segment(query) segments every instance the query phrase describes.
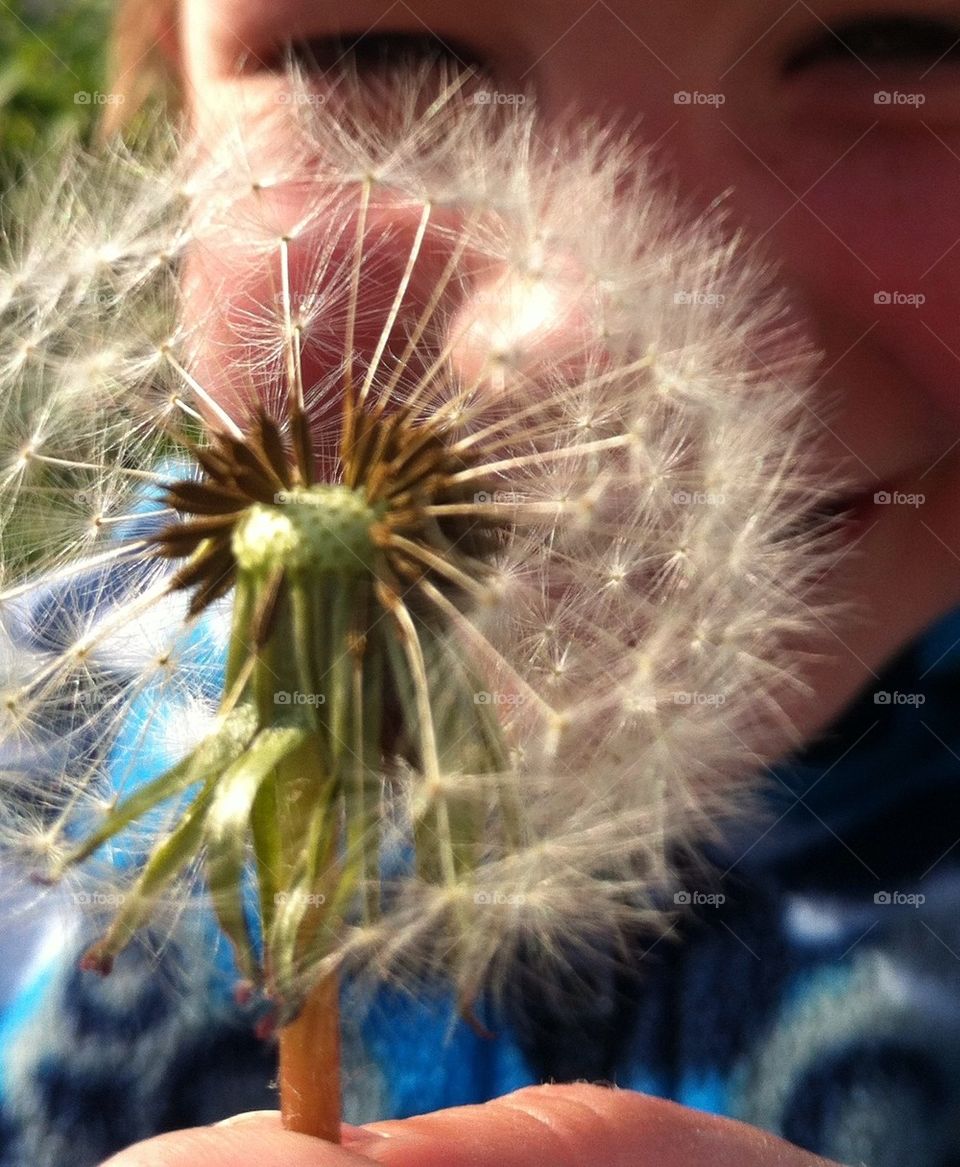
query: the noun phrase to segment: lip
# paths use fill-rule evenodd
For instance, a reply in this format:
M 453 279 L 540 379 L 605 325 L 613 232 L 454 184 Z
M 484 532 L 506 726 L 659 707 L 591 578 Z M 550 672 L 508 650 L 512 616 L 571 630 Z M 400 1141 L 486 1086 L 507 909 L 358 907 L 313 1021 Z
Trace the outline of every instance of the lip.
M 859 539 L 869 529 L 886 516 L 923 505 L 926 496 L 923 492 L 913 489 L 915 482 L 911 475 L 904 474 L 882 481 L 878 481 L 849 492 L 818 509 L 819 514 L 834 519 L 844 544 Z
M 843 502 L 839 517 L 846 539 L 859 538 L 870 524 L 877 520 L 879 507 L 878 498 L 885 494 L 893 493 L 884 483 L 877 483 L 859 492 L 846 496 Z
M 850 490 L 821 502 L 805 511 L 784 531 L 784 536 L 808 535 L 814 532 L 837 539 L 842 546 L 848 546 L 855 542 L 889 511 L 895 509 L 894 497 L 901 498 L 905 493 L 892 482 L 878 481 Z M 887 502 L 880 501 L 886 496 Z
M 815 508 L 814 513 L 818 521 L 825 522 L 830 530 L 841 533 L 845 541 L 859 536 L 867 525 L 873 513 L 875 493 L 880 489 L 879 484 L 839 496 Z

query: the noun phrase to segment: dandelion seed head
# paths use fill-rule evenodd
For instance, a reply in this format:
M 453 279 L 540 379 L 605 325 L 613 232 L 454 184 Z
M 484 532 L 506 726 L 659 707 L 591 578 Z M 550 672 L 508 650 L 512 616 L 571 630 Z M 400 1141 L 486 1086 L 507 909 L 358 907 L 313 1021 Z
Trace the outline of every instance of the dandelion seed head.
M 787 360 L 784 304 L 709 223 L 684 224 L 633 147 L 610 131 L 581 129 L 553 145 L 533 106 L 496 115 L 466 98 L 461 77 L 422 74 L 384 80 L 375 95 L 344 82 L 328 109 L 298 101 L 270 109 L 242 132 L 227 126 L 212 150 L 187 145 L 159 178 L 124 154 L 66 165 L 34 233 L 15 234 L 0 265 L 0 628 L 0 764 L 9 770 L 0 845 L 30 870 L 47 870 L 125 897 L 92 961 L 105 965 L 132 932 L 197 919 L 192 903 L 211 902 L 247 977 L 292 1009 L 317 971 L 339 965 L 405 978 L 450 975 L 463 994 L 504 985 L 520 956 L 563 965 L 572 951 L 670 924 L 661 903 L 676 851 L 692 850 L 757 789 L 757 768 L 791 744 L 792 642 L 812 633 L 827 605 L 808 585 L 831 562 L 832 542 L 799 517 L 840 486 L 815 481 L 803 393 L 814 359 L 797 339 Z M 270 798 L 277 829 L 297 842 L 281 904 L 268 880 L 270 844 L 259 816 Z M 167 847 L 174 878 L 150 884 L 150 856 Z M 259 895 L 262 948 L 248 934 L 251 888 Z M 308 787 L 312 772 L 333 780 L 328 802 Z

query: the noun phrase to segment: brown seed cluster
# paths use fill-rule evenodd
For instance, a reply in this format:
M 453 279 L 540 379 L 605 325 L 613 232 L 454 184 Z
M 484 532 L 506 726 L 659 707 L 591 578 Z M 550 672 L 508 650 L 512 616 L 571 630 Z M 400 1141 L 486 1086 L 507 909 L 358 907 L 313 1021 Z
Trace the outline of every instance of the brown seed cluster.
M 371 529 L 371 540 L 380 552 L 374 572 L 380 598 L 398 594 L 426 577 L 454 599 L 459 584 L 468 579 L 480 586 L 504 529 L 503 518 L 493 518 L 480 507 L 471 515 L 471 501 L 483 495 L 483 483 L 473 478 L 461 482 L 456 476 L 470 465 L 440 426 L 414 419 L 408 409 L 387 413 L 375 407 L 365 410 L 345 408 L 336 485 L 363 492 L 369 506 L 383 514 Z M 286 439 L 278 422 L 259 407 L 242 436 L 214 430 L 208 446 L 193 450 L 204 474 L 200 480 L 181 480 L 168 486 L 164 500 L 182 516 L 153 536 L 159 556 L 188 560 L 173 576 L 173 588 L 194 590 L 188 611 L 193 617 L 230 591 L 236 581 L 237 565 L 232 545 L 234 530 L 252 505 L 282 505 L 290 491 L 316 486 L 308 423 L 303 412 L 292 410 Z

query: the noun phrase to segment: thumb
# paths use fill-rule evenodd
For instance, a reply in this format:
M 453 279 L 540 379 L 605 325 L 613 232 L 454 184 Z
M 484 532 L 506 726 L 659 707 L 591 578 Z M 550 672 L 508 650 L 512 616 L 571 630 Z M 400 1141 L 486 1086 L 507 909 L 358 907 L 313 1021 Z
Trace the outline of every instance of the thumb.
M 484 1105 L 460 1107 L 406 1120 L 371 1124 L 353 1146 L 385 1167 L 549 1167 L 581 1167 L 585 1162 L 604 1167 L 809 1167 L 829 1167 L 828 1161 L 803 1151 L 767 1133 L 735 1121 L 720 1118 L 628 1090 L 578 1084 L 530 1087 Z
M 155 1137 L 124 1150 L 103 1163 L 100 1167 L 375 1167 L 369 1160 L 343 1146 L 337 1146 L 312 1137 L 283 1130 L 278 1112 L 261 1111 L 242 1114 L 214 1125 L 173 1132 Z M 362 1139 L 366 1137 L 363 1129 L 345 1127 L 342 1135 L 347 1144 L 355 1133 Z
M 215 1126 L 161 1136 L 113 1157 L 102 1167 L 376 1167 L 581 1167 L 585 1162 L 602 1167 L 831 1167 L 830 1163 L 758 1129 L 627 1090 L 584 1085 L 536 1086 L 482 1105 L 460 1107 L 405 1120 L 375 1123 L 363 1128 L 344 1128 L 344 1147 L 282 1130 L 277 1113 L 244 1115 Z

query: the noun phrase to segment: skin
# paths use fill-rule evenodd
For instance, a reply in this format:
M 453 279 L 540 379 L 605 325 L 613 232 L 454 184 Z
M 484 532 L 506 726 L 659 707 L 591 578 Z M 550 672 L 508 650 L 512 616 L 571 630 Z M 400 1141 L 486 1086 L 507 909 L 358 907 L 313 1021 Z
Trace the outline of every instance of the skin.
M 843 472 L 867 496 L 860 522 L 828 583 L 846 609 L 830 626 L 808 675 L 816 698 L 794 717 L 806 737 L 829 723 L 897 650 L 960 600 L 960 315 L 960 216 L 955 209 L 960 157 L 960 63 L 825 58 L 791 75 L 785 61 L 813 37 L 858 16 L 908 13 L 960 21 L 960 4 L 946 0 L 712 0 L 616 0 L 587 7 L 581 0 L 420 0 L 402 4 L 367 0 L 182 0 L 175 54 L 196 129 L 212 140 L 225 112 L 270 99 L 282 82 L 272 67 L 284 42 L 386 32 L 432 33 L 469 51 L 490 72 L 490 87 L 509 94 L 532 86 L 548 121 L 569 109 L 635 122 L 693 213 L 720 200 L 731 224 L 776 264 L 823 359 L 809 405 L 821 423 L 818 450 L 826 479 Z M 274 1116 L 248 1116 L 243 1123 L 161 1137 L 109 1160 L 112 1167 L 358 1165 L 362 1163 L 520 1166 L 573 1163 L 811 1167 L 823 1161 L 751 1128 L 627 1092 L 577 1086 L 529 1088 L 505 1100 L 347 1133 L 347 1149 L 330 1148 L 281 1131 Z M 873 490 L 923 494 L 922 506 L 873 506 Z M 878 292 L 922 293 L 923 304 L 877 304 Z M 877 90 L 923 95 L 924 103 L 877 104 Z M 677 104 L 677 91 L 721 94 L 723 102 Z M 203 266 L 192 274 L 203 296 Z
M 334 1147 L 280 1129 L 278 1116 L 267 1113 L 244 1115 L 217 1126 L 158 1137 L 110 1159 L 104 1167 L 291 1167 L 361 1167 L 371 1164 L 393 1167 L 579 1167 L 584 1163 L 619 1167 L 830 1167 L 827 1160 L 808 1154 L 768 1134 L 738 1122 L 716 1118 L 634 1092 L 581 1085 L 531 1087 L 480 1106 L 461 1107 L 402 1121 L 383 1122 L 344 1131 L 344 1147 Z

